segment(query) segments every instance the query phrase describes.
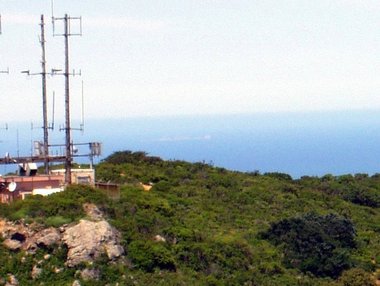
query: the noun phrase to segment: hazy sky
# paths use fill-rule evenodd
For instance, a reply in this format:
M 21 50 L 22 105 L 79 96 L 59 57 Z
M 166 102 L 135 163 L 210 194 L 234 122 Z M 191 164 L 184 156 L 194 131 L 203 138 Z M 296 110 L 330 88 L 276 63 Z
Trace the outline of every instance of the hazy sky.
M 61 17 L 66 13 L 73 17 L 83 16 L 83 37 L 70 37 L 70 69 L 82 70 L 82 76 L 71 78 L 72 118 L 80 118 L 81 84 L 83 79 L 85 98 L 85 112 L 87 118 L 197 114 L 208 114 L 327 110 L 380 108 L 380 0 L 194 0 L 54 0 L 54 16 Z M 41 80 L 40 76 L 28 77 L 19 72 L 28 68 L 33 72 L 40 72 L 40 46 L 38 41 L 40 14 L 46 14 L 46 42 L 48 68 L 63 68 L 63 37 L 52 37 L 51 12 L 51 0 L 0 0 L 0 13 L 2 17 L 2 34 L 0 38 L 0 70 L 10 68 L 10 74 L 0 74 L 0 91 L 2 104 L 0 121 L 41 119 Z M 49 101 L 54 90 L 56 94 L 56 105 L 57 117 L 62 117 L 64 100 L 64 76 L 56 76 L 48 80 Z M 56 31 L 62 31 L 64 23 L 56 21 Z M 76 22 L 72 22 L 73 33 L 78 27 Z

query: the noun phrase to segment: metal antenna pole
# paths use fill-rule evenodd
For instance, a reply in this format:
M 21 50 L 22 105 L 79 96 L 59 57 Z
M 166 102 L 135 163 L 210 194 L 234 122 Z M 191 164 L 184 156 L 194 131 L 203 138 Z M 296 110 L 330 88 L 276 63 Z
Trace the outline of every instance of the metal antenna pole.
M 71 75 L 75 76 L 75 71 L 72 73 L 69 72 L 69 36 L 81 36 L 82 32 L 81 17 L 69 17 L 66 13 L 63 18 L 58 18 L 52 17 L 53 27 L 53 36 L 57 35 L 64 36 L 65 48 L 65 68 L 63 73 L 56 73 L 60 70 L 52 70 L 52 75 L 61 74 L 65 76 L 65 128 L 64 126 L 65 134 L 65 184 L 68 185 L 72 183 L 71 174 L 71 170 L 73 158 L 71 134 L 70 111 L 70 77 Z M 55 34 L 54 28 L 54 24 L 56 20 L 62 20 L 64 25 L 64 34 Z M 71 33 L 70 28 L 70 20 L 80 20 L 80 33 Z
M 44 151 L 43 149 L 44 160 L 45 174 L 49 174 L 49 143 L 48 130 L 47 107 L 47 99 L 46 76 L 46 64 L 45 47 L 44 16 L 45 15 L 41 15 L 41 36 L 42 58 L 42 62 L 41 60 L 42 68 L 42 85 L 43 107 L 43 121 L 44 143 Z
M 70 102 L 69 83 L 69 79 L 70 75 L 69 70 L 69 44 L 68 39 L 69 35 L 68 26 L 68 16 L 69 15 L 65 14 L 64 21 L 64 27 L 65 49 L 65 70 L 64 74 L 65 78 L 65 136 L 66 159 L 65 162 L 65 184 L 71 184 L 71 166 L 72 161 L 71 138 L 70 115 Z
M 37 73 L 32 73 L 28 70 L 22 71 L 20 72 L 29 75 L 27 76 L 37 75 L 41 75 L 42 81 L 42 92 L 43 114 L 43 138 L 44 136 L 43 143 L 43 149 L 40 154 L 43 158 L 45 174 L 49 174 L 49 138 L 48 133 L 49 125 L 48 127 L 47 108 L 47 82 L 46 75 L 47 77 L 46 67 L 45 36 L 45 30 L 44 15 L 41 15 L 41 24 L 40 22 L 41 30 L 41 35 L 40 42 L 42 50 L 41 61 L 42 71 Z

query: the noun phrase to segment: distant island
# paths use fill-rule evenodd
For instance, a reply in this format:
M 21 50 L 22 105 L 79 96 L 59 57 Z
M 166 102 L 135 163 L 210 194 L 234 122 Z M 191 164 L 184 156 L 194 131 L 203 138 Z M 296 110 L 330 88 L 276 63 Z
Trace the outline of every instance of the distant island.
M 46 196 L 31 196 L 22 201 L 0 205 L 0 285 L 269 285 L 319 285 L 351 286 L 379 285 L 380 279 L 380 175 L 352 174 L 339 176 L 327 175 L 320 177 L 304 176 L 294 180 L 289 174 L 274 172 L 268 173 L 231 171 L 202 162 L 194 163 L 177 160 L 164 160 L 143 152 L 121 151 L 112 154 L 95 166 L 97 181 L 113 187 L 98 189 L 89 186 L 71 185 L 65 191 Z

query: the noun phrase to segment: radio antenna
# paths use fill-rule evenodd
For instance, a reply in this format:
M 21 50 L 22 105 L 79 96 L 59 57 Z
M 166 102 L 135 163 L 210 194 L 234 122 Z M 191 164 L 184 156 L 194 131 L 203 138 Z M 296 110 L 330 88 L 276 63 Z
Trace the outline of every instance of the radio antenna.
M 53 36 L 55 32 L 55 28 L 54 13 L 54 0 L 51 0 L 51 18 L 52 24 Z
M 84 132 L 84 83 L 82 79 L 82 103 L 81 118 L 81 119 L 80 129 L 83 135 Z
M 51 130 L 54 130 L 55 116 L 55 91 L 53 91 L 52 106 L 52 123 L 50 127 Z
M 46 73 L 45 39 L 45 30 L 44 15 L 41 15 L 41 33 L 40 42 L 42 50 L 42 60 L 41 58 L 42 71 L 37 73 L 31 73 L 29 70 L 21 71 L 29 76 L 34 75 L 41 75 L 42 79 L 42 90 L 43 112 L 43 132 L 44 136 L 43 147 L 43 154 L 44 160 L 45 174 L 49 174 L 49 138 L 48 133 L 49 125 L 48 127 L 47 108 L 47 93 L 46 95 L 47 87 L 46 79 L 47 71 Z
M 64 36 L 65 54 L 65 70 L 61 73 L 65 78 L 65 124 L 64 128 L 65 132 L 65 150 L 66 148 L 65 157 L 65 184 L 70 185 L 72 181 L 71 174 L 71 168 L 73 157 L 72 146 L 71 133 L 70 106 L 70 86 L 69 82 L 71 76 L 75 75 L 75 71 L 72 73 L 69 72 L 69 36 L 82 36 L 82 17 L 70 17 L 66 14 L 61 18 L 52 17 L 53 25 L 55 21 L 62 21 L 64 26 L 64 30 L 63 34 L 59 34 L 53 33 L 53 36 Z M 71 33 L 71 21 L 79 21 L 80 25 L 80 29 L 79 33 Z

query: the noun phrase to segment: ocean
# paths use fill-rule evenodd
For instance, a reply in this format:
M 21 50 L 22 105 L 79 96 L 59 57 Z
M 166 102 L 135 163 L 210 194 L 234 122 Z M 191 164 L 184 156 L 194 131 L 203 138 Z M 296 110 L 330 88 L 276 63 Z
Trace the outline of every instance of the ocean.
M 184 160 L 192 162 L 205 162 L 219 167 L 246 172 L 258 171 L 262 173 L 269 172 L 284 172 L 296 178 L 306 175 L 311 176 L 321 176 L 327 174 L 339 175 L 344 174 L 366 173 L 371 175 L 380 172 L 380 112 L 375 110 L 365 111 L 341 111 L 298 113 L 274 113 L 223 115 L 177 116 L 105 119 L 90 119 L 86 121 L 84 134 L 73 130 L 74 142 L 102 142 L 102 156 L 98 161 L 116 151 L 130 150 L 141 151 L 170 160 Z M 32 152 L 32 141 L 42 139 L 42 130 L 28 130 L 19 122 L 13 124 L 17 126 L 18 136 L 9 123 L 9 130 L 1 133 L 2 147 L 3 151 L 13 154 L 27 154 Z M 64 143 L 64 132 L 54 131 L 51 136 L 51 143 Z M 71 126 L 79 125 L 74 122 Z M 86 161 L 87 157 L 79 160 Z

